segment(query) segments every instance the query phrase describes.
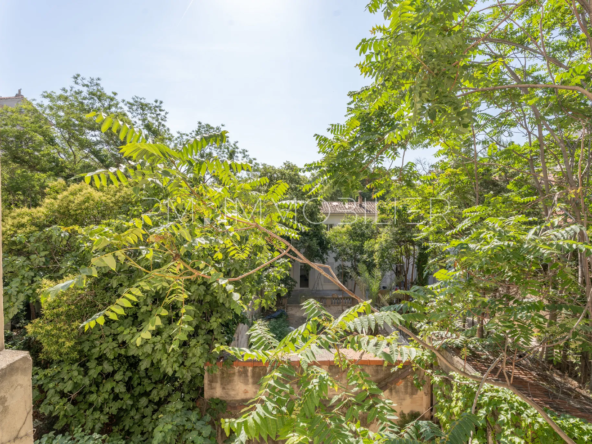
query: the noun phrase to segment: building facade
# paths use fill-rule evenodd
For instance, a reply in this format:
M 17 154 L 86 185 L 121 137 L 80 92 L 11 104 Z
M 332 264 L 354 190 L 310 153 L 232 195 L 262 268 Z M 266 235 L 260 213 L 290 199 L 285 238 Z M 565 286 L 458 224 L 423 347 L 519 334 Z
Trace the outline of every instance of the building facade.
M 342 291 L 331 281 L 317 271 L 297 262 L 292 263 L 291 277 L 297 283 L 290 296 L 289 303 L 298 304 L 303 298 L 312 297 L 327 297 L 335 294 L 343 296 Z M 325 217 L 323 223 L 328 231 L 342 224 L 346 223 L 353 218 L 362 218 L 376 223 L 378 219 L 378 207 L 380 203 L 375 201 L 350 200 L 348 201 L 322 201 L 321 206 L 321 212 Z M 350 264 L 338 262 L 334 253 L 330 252 L 325 265 L 330 266 L 346 287 L 360 297 L 365 298 L 365 292 L 363 286 L 351 279 L 341 279 L 340 271 L 342 265 L 346 267 Z M 389 271 L 383 277 L 380 288 L 384 291 L 390 291 L 398 289 L 394 271 Z M 417 268 L 413 261 L 408 267 L 406 263 L 400 265 L 408 272 L 408 281 L 412 283 L 417 275 Z
M 24 100 L 24 97 L 21 92 L 20 88 L 15 96 L 1 97 L 0 95 L 0 107 L 6 106 L 13 107 L 17 106 L 18 104 Z

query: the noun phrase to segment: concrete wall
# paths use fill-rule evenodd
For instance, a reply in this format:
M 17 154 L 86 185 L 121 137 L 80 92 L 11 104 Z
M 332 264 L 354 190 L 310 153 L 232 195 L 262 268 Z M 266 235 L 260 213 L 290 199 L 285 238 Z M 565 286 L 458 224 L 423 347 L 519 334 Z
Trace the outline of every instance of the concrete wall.
M 207 372 L 205 378 L 204 395 L 205 399 L 217 398 L 225 401 L 232 406 L 244 405 L 256 396 L 259 388 L 259 382 L 267 373 L 268 367 L 263 366 L 259 363 L 240 363 L 254 366 L 235 366 L 218 368 L 215 373 Z M 395 404 L 395 409 L 399 412 L 409 413 L 413 411 L 423 413 L 430 407 L 431 397 L 429 384 L 425 384 L 423 390 L 418 390 L 415 386 L 413 380 L 413 372 L 406 377 L 394 383 L 385 389 L 384 396 Z M 362 368 L 369 374 L 371 379 L 376 382 L 391 375 L 392 366 L 374 365 L 366 365 Z M 345 375 L 339 376 L 340 370 L 336 365 L 320 365 L 324 369 L 328 370 L 335 379 L 345 381 Z
M 234 362 L 232 367 L 219 367 L 215 369 L 215 373 L 206 372 L 204 394 L 206 401 L 213 398 L 221 399 L 227 402 L 227 412 L 221 416 L 227 418 L 239 417 L 244 406 L 257 395 L 259 388 L 259 381 L 267 374 L 268 368 L 259 362 Z M 413 381 L 413 371 L 407 376 L 393 382 L 384 389 L 384 397 L 390 400 L 395 404 L 394 408 L 399 413 L 417 412 L 428 415 L 431 404 L 431 389 L 430 384 L 426 383 L 421 390 L 417 389 Z M 363 370 L 369 374 L 371 379 L 380 386 L 381 382 L 392 376 L 393 366 L 373 365 L 363 365 Z M 344 382 L 345 375 L 341 375 L 338 366 L 321 363 L 321 367 L 329 371 L 335 379 Z M 218 442 L 222 443 L 226 438 L 225 433 L 218 426 L 217 431 Z M 374 424 L 370 428 L 375 431 L 378 425 Z M 272 444 L 277 441 L 267 440 Z M 330 398 L 335 393 L 329 393 Z M 404 366 L 403 370 L 409 367 Z
M 2 350 L 0 354 L 0 444 L 28 444 L 33 443 L 32 400 L 32 383 L 31 379 L 32 369 L 32 360 L 27 352 L 8 350 Z

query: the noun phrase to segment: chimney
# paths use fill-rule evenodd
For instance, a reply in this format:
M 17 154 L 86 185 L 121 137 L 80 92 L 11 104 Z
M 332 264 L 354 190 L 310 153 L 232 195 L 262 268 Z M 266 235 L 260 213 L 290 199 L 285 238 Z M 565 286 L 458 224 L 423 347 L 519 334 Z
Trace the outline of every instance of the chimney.
M 359 193 L 358 198 L 358 204 L 361 208 L 363 202 L 361 193 Z
M 20 87 L 18 91 L 18 92 L 15 97 L 23 97 L 22 92 L 21 94 L 22 89 Z

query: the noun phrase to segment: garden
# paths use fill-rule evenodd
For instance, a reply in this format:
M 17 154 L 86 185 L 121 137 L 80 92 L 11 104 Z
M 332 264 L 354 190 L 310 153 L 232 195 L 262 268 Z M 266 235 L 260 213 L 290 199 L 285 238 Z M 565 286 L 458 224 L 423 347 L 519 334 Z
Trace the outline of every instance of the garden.
M 358 46 L 367 87 L 351 93 L 346 118 L 316 137 L 320 159 L 301 168 L 289 162 L 277 167 L 260 162 L 232 139 L 232 129 L 200 122 L 188 133 L 170 130 L 164 103 L 135 96 L 128 100 L 106 90 L 99 79 L 75 75 L 70 86 L 12 106 L 0 107 L 0 145 L 2 153 L 2 235 L 5 335 L 7 349 L 28 351 L 33 359 L 33 419 L 37 444 L 276 442 L 297 443 L 592 443 L 592 248 L 589 237 L 592 129 L 590 73 L 592 10 L 587 2 L 529 1 L 507 4 L 469 1 L 371 0 L 367 10 L 385 19 Z M 239 406 L 207 395 L 210 375 L 257 371 L 263 376 L 253 382 L 254 396 Z M 331 227 L 321 202 L 376 202 L 372 218 L 353 213 Z M 391 400 L 401 380 L 426 397 L 427 408 L 406 409 Z M 405 153 L 430 146 L 438 149 L 433 163 L 405 162 Z M 312 272 L 325 287 L 312 288 Z M 294 270 L 307 270 L 303 281 Z M 372 358 L 381 363 L 370 370 Z

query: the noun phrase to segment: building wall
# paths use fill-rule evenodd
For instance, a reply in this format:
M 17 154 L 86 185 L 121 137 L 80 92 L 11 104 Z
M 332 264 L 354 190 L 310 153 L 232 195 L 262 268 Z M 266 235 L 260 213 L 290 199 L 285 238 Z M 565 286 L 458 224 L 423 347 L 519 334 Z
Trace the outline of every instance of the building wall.
M 13 107 L 14 107 L 23 100 L 23 96 L 16 96 L 14 97 L 1 97 L 0 100 L 0 107 L 6 106 Z
M 342 294 L 338 286 L 312 268 L 309 272 L 309 283 L 308 287 L 301 286 L 300 271 L 302 264 L 293 261 L 291 273 L 291 277 L 295 280 L 296 285 L 290 297 L 289 303 L 298 303 L 303 297 L 310 296 L 330 296 L 333 294 Z M 345 217 L 353 215 L 349 214 L 339 214 L 336 213 L 327 215 L 323 223 L 330 229 L 340 224 Z M 395 281 L 395 276 L 394 272 L 390 271 L 384 275 L 381 286 L 387 289 L 391 289 Z M 340 262 L 336 260 L 334 253 L 329 253 L 328 258 L 325 264 L 331 266 L 337 277 L 341 279 L 338 271 Z M 343 282 L 348 289 L 360 297 L 364 297 L 364 290 L 353 281 Z M 411 266 L 408 275 L 409 282 L 417 277 L 417 271 L 415 266 Z M 370 215 L 365 218 L 370 220 L 374 220 L 376 216 Z M 365 216 L 361 215 L 354 215 L 360 218 L 364 218 Z
M 21 94 L 21 90 L 19 88 L 19 91 L 17 95 L 13 97 L 0 97 L 0 109 L 4 106 L 9 106 L 14 107 L 16 106 L 23 101 L 25 97 Z

